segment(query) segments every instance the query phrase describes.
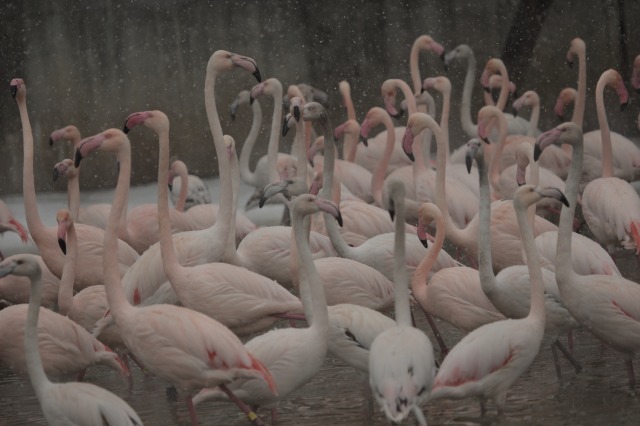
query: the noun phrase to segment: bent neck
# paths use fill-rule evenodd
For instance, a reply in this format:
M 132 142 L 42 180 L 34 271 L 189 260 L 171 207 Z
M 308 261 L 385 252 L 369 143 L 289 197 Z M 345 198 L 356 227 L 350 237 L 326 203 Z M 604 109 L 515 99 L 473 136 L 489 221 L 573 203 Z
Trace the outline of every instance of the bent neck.
M 604 178 L 613 176 L 612 149 L 611 136 L 604 103 L 604 90 L 608 84 L 606 76 L 602 76 L 599 80 L 596 87 L 596 106 L 598 121 L 600 128 L 602 144 L 602 177 Z
M 578 88 L 577 95 L 574 106 L 574 110 L 572 118 L 572 122 L 578 125 L 582 130 L 584 119 L 584 115 L 586 103 L 586 89 L 587 81 L 586 58 L 586 53 L 584 50 L 580 50 L 577 55 L 578 55 L 579 68 L 578 73 Z
M 80 200 L 79 172 L 78 169 L 74 175 L 68 175 L 67 186 L 67 192 L 68 206 L 71 216 L 74 221 L 77 221 L 79 216 Z
M 427 254 L 415 269 L 411 282 L 411 288 L 414 293 L 418 293 L 420 287 L 429 285 L 427 283 L 428 277 L 438 257 L 443 245 L 445 237 L 445 224 L 442 216 L 435 216 L 435 221 L 436 233 L 434 237 L 434 241 L 428 249 Z
M 44 389 L 47 385 L 51 383 L 45 374 L 39 348 L 37 326 L 41 301 L 41 272 L 30 277 L 31 282 L 30 295 L 24 332 L 24 352 L 26 359 L 26 364 L 28 375 L 38 399 L 42 401 Z
M 258 137 L 259 131 L 262 124 L 262 110 L 258 99 L 255 99 L 251 106 L 253 115 L 251 126 L 248 134 L 243 144 L 240 154 L 239 163 L 241 176 L 243 181 L 250 185 L 256 186 L 263 183 L 258 183 L 254 172 L 251 171 L 249 165 L 252 152 Z
M 77 236 L 74 224 L 72 223 L 67 230 L 66 245 L 67 252 L 65 256 L 64 264 L 59 286 L 58 301 L 58 308 L 61 315 L 67 316 L 71 310 L 73 305 L 73 286 L 75 278 L 75 273 L 77 262 L 78 247 L 77 246 Z
M 382 194 L 383 186 L 389 162 L 394 149 L 395 141 L 395 130 L 390 117 L 384 116 L 383 121 L 387 134 L 385 148 L 383 154 L 372 175 L 371 188 L 372 193 L 375 203 L 379 206 L 383 206 Z
M 488 176 L 488 171 L 483 156 L 477 156 L 476 159 L 478 169 L 480 196 L 480 202 L 478 214 L 479 218 L 478 241 L 478 257 L 479 271 L 481 286 L 486 295 L 490 298 L 496 287 L 496 280 L 492 265 L 491 242 L 491 194 Z
M 274 89 L 272 94 L 274 105 L 273 104 L 274 109 L 272 117 L 271 130 L 267 154 L 268 159 L 269 175 L 270 183 L 277 182 L 279 178 L 277 170 L 277 159 L 279 146 L 279 142 L 282 119 L 282 108 L 283 92 L 282 87 L 279 83 L 274 85 Z
M 394 264 L 394 276 L 395 288 L 394 292 L 395 298 L 395 308 L 396 324 L 399 326 L 412 326 L 412 320 L 409 302 L 409 282 L 406 268 L 405 219 L 405 202 L 404 197 L 397 197 L 394 201 L 396 209 L 395 225 Z

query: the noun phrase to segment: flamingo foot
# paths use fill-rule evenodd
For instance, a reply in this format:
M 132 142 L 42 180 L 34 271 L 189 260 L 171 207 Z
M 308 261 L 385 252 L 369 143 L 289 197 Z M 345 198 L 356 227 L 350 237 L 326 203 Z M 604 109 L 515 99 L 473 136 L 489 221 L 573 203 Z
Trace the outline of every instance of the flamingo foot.
M 248 419 L 254 424 L 258 426 L 264 426 L 264 423 L 261 418 L 257 415 L 255 411 L 235 395 L 224 383 L 218 386 L 229 398 L 232 401 L 246 414 Z

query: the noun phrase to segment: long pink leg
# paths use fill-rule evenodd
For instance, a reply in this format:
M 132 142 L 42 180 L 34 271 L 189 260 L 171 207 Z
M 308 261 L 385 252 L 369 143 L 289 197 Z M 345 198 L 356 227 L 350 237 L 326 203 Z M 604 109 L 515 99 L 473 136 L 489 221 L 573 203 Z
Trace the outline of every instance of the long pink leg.
M 245 403 L 236 396 L 224 383 L 218 386 L 229 398 L 232 401 L 246 414 L 249 420 L 259 426 L 264 426 L 264 423 L 260 417 L 258 417 L 256 413 Z
M 197 416 L 195 410 L 192 399 L 192 395 L 190 393 L 185 399 L 189 412 L 192 426 L 197 426 L 198 424 Z

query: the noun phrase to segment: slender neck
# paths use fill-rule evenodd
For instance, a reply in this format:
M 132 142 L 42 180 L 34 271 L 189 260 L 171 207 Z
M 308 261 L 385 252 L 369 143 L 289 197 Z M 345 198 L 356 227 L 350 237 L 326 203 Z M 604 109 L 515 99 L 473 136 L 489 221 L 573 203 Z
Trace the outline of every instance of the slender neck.
M 34 141 L 26 104 L 26 96 L 17 101 L 23 129 L 23 144 L 24 148 L 23 159 L 23 196 L 26 221 L 31 235 L 37 245 L 41 239 L 45 230 L 45 226 L 40 217 L 37 204 L 36 197 L 33 166 L 34 152 Z
M 461 115 L 461 123 L 464 130 L 468 137 L 477 137 L 477 126 L 473 123 L 471 115 L 471 96 L 475 84 L 476 62 L 475 54 L 471 53 L 467 58 L 468 62 L 466 75 L 464 82 L 460 113 Z
M 540 114 L 540 105 L 539 100 L 532 105 L 532 111 L 529 122 L 529 127 L 527 132 L 527 136 L 531 137 L 535 137 L 536 130 L 538 126 Z
M 124 318 L 128 309 L 134 309 L 124 295 L 121 281 L 119 264 L 117 255 L 118 245 L 118 233 L 119 223 L 126 205 L 129 191 L 131 170 L 131 149 L 128 140 L 118 152 L 119 168 L 118 178 L 112 204 L 104 234 L 103 250 L 104 254 L 103 259 L 103 270 L 105 290 L 110 309 L 117 323 L 119 318 Z M 164 186 L 166 190 L 166 185 L 159 185 Z
M 41 300 L 41 273 L 39 272 L 30 278 L 31 282 L 30 296 L 24 334 L 24 347 L 26 358 L 26 364 L 29 377 L 33 387 L 39 400 L 41 400 L 43 392 L 43 388 L 50 383 L 44 371 L 39 349 L 37 325 L 39 315 Z
M 559 220 L 557 244 L 556 267 L 556 273 L 558 280 L 565 279 L 570 275 L 574 273 L 572 263 L 571 249 L 572 249 L 571 241 L 573 229 L 573 222 L 582 171 L 583 161 L 583 139 L 582 132 L 581 131 L 572 146 L 572 158 L 571 167 L 567 179 L 565 189 L 565 195 L 569 203 L 569 207 L 563 206 Z
M 389 115 L 383 117 L 383 123 L 385 126 L 387 132 L 386 145 L 383 154 L 376 167 L 372 175 L 371 186 L 372 194 L 376 204 L 379 206 L 383 206 L 382 197 L 382 191 L 389 161 L 394 149 L 395 141 L 395 130 Z
M 539 256 L 534 240 L 533 227 L 527 216 L 527 212 L 531 207 L 535 207 L 535 203 L 528 207 L 514 201 L 514 206 L 519 226 L 527 261 L 527 265 L 530 279 L 530 294 L 531 300 L 529 316 L 535 318 L 540 321 L 544 322 L 545 318 L 545 300 L 542 275 Z
M 395 308 L 396 324 L 400 326 L 412 326 L 412 321 L 409 303 L 409 282 L 407 273 L 405 260 L 406 256 L 405 233 L 405 202 L 404 197 L 396 197 L 395 202 L 396 215 L 395 219 L 394 270 L 394 274 L 395 288 L 394 292 L 395 298 Z
M 491 194 L 488 176 L 488 171 L 483 156 L 477 156 L 476 161 L 478 166 L 479 184 L 480 193 L 478 238 L 478 261 L 481 284 L 483 290 L 489 297 L 496 287 L 496 281 L 492 265 L 491 244 Z
M 172 286 L 176 287 L 174 283 L 178 282 L 183 268 L 179 262 L 175 250 L 172 237 L 168 203 L 168 187 L 165 183 L 168 179 L 169 157 L 169 144 L 168 125 L 158 132 L 159 144 L 158 177 L 158 196 L 157 200 L 158 216 L 160 236 L 159 240 L 162 262 L 165 273 Z
M 360 127 L 355 119 L 353 120 L 354 126 L 355 131 L 347 131 L 344 136 L 343 143 L 343 151 L 345 160 L 350 162 L 354 162 L 356 157 L 359 140 L 358 139 Z
M 297 174 L 296 176 L 306 184 L 308 184 L 307 179 L 308 170 L 307 163 L 307 149 L 306 145 L 305 138 L 307 128 L 307 124 L 304 120 L 300 120 L 296 122 L 296 132 L 294 140 L 294 144 L 297 150 Z
M 272 95 L 274 103 L 274 109 L 272 117 L 271 130 L 267 154 L 269 170 L 269 175 L 270 183 L 277 182 L 279 178 L 276 166 L 279 146 L 280 133 L 282 120 L 282 108 L 283 92 L 282 87 L 279 83 L 273 85 L 274 89 Z
M 239 264 L 239 260 L 236 249 L 236 241 L 235 234 L 238 196 L 240 184 L 240 176 L 237 155 L 234 149 L 229 159 L 230 167 L 230 177 L 224 181 L 230 180 L 226 184 L 228 188 L 221 188 L 220 208 L 219 213 L 218 220 L 226 221 L 227 225 L 228 233 L 225 252 L 221 260 L 226 263 Z M 230 190 L 231 194 L 227 194 Z
M 499 139 L 496 147 L 494 148 L 489 168 L 489 176 L 491 188 L 493 188 L 496 193 L 500 193 L 499 177 L 500 175 L 500 166 L 501 158 L 507 136 L 507 123 L 504 114 L 496 107 L 493 111 L 492 116 L 498 121 Z
M 67 231 L 66 242 L 66 247 L 67 251 L 65 257 L 64 264 L 59 286 L 58 303 L 59 313 L 65 316 L 67 316 L 73 305 L 73 286 L 75 278 L 75 273 L 77 262 L 78 247 L 77 246 L 77 236 L 75 226 L 72 221 Z
M 584 115 L 586 103 L 586 89 L 587 81 L 586 58 L 586 53 L 584 50 L 580 49 L 577 55 L 578 57 L 579 68 L 578 73 L 578 86 L 577 97 L 575 101 L 572 121 L 582 129 L 584 120 Z
M 251 171 L 249 165 L 252 151 L 257 139 L 262 122 L 262 110 L 258 99 L 256 99 L 251 106 L 252 107 L 253 117 L 251 126 L 248 134 L 243 144 L 240 155 L 239 161 L 241 176 L 245 183 L 255 186 L 257 185 L 255 173 Z
M 451 93 L 450 88 L 448 88 L 442 91 L 443 101 L 442 113 L 441 117 L 440 126 L 442 130 L 444 138 L 448 141 L 449 139 L 448 123 L 449 119 L 450 103 L 450 97 Z M 449 150 L 447 150 L 447 157 L 449 153 Z
M 329 324 L 324 287 L 317 272 L 309 245 L 309 227 L 304 225 L 305 220 L 302 214 L 294 209 L 292 221 L 295 243 L 297 247 L 298 265 L 299 289 L 303 302 L 305 314 L 312 327 L 322 330 L 323 333 L 328 333 L 329 328 Z
M 347 111 L 347 116 L 349 120 L 357 120 L 354 106 L 351 94 L 350 86 L 348 82 L 345 81 L 340 83 L 339 88 L 343 99 L 343 103 Z
M 332 133 L 332 127 L 328 117 L 324 117 L 320 122 L 323 131 L 324 141 L 324 152 L 322 197 L 331 200 L 333 195 L 333 177 L 336 151 Z
M 528 165 L 530 173 L 529 176 L 528 183 L 537 187 L 539 184 L 539 164 L 533 160 L 533 146 L 526 142 L 524 142 L 527 150 L 525 160 L 525 175 L 526 173 L 526 168 Z M 536 208 L 535 204 L 533 204 L 527 208 L 527 213 L 529 224 L 533 228 L 535 220 Z
M 607 81 L 606 78 L 600 78 L 596 87 L 596 106 L 598 121 L 600 128 L 602 144 L 602 177 L 604 178 L 613 176 L 612 151 L 612 147 L 610 131 L 606 114 L 604 102 L 604 90 L 607 85 Z
M 179 175 L 181 180 L 181 184 L 179 196 L 178 200 L 175 206 L 176 211 L 184 212 L 188 190 L 189 183 L 188 180 L 188 173 L 186 169 L 181 168 Z M 158 183 L 162 186 L 162 181 Z
M 504 64 L 499 64 L 499 72 L 502 77 L 501 84 L 501 88 L 498 100 L 496 103 L 496 107 L 503 111 L 506 106 L 508 100 L 509 94 L 509 78 L 508 73 Z
M 74 221 L 77 221 L 79 216 L 80 200 L 79 173 L 79 169 L 77 172 L 72 174 L 69 174 L 67 178 L 67 190 L 68 206 L 71 216 Z
M 434 241 L 430 246 L 426 255 L 416 268 L 413 275 L 411 283 L 411 287 L 414 293 L 417 293 L 419 288 L 422 286 L 426 286 L 428 277 L 436 261 L 444 243 L 445 235 L 445 226 L 443 218 L 440 214 L 435 217 L 436 233 L 434 237 Z
M 205 94 L 205 105 L 208 122 L 212 133 L 216 154 L 218 161 L 218 173 L 222 176 L 229 173 L 229 167 L 228 162 L 219 160 L 225 157 L 226 151 L 224 140 L 223 131 L 220 122 L 215 101 L 215 82 L 218 74 L 210 62 L 207 70 L 205 80 L 205 86 L 204 90 Z

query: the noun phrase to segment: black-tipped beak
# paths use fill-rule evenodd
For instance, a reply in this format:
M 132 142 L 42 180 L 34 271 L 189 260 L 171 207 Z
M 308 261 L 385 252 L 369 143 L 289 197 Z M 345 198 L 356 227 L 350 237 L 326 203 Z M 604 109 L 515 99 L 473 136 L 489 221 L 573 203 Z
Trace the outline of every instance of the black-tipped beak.
M 514 108 L 512 108 L 512 115 L 515 117 L 517 117 L 518 113 L 518 109 Z
M 58 169 L 54 167 L 53 172 L 53 180 L 54 182 L 57 181 L 58 178 L 60 174 L 59 173 Z
M 413 162 L 415 162 L 415 157 L 413 153 L 411 152 L 406 152 L 405 150 L 405 153 L 409 159 Z
M 420 241 L 425 248 L 428 248 L 428 240 L 426 239 L 422 240 L 424 239 L 420 239 Z
M 66 243 L 64 239 L 60 238 L 58 238 L 58 244 L 60 248 L 65 255 L 67 254 L 66 245 Z
M 568 64 L 569 68 L 573 68 L 574 64 L 575 63 L 571 60 L 567 60 L 567 66 Z
M 259 70 L 256 66 L 256 70 L 253 74 L 253 75 L 260 84 L 262 81 L 261 75 Z
M 485 137 L 480 139 L 487 144 L 490 144 L 491 143 L 489 139 L 487 138 L 489 137 Z
M 250 102 L 249 100 L 250 105 L 254 105 L 253 104 L 255 100 L 256 99 L 252 96 L 250 96 Z
M 287 118 L 285 117 L 283 121 L 282 130 L 282 136 L 285 137 L 289 131 L 288 122 Z
M 368 139 L 364 137 L 360 136 L 360 137 L 359 141 L 363 143 L 365 147 L 368 147 Z
M 335 218 L 338 223 L 340 227 L 343 227 L 343 221 L 342 216 L 340 212 L 338 212 L 338 214 L 336 218 Z
M 570 207 L 569 201 L 568 200 L 564 194 L 561 194 L 560 200 L 565 206 Z
M 620 104 L 620 111 L 623 112 L 625 111 L 628 105 L 628 102 L 625 102 Z
M 17 95 L 17 91 L 18 89 L 16 85 L 11 85 L 10 88 L 11 94 L 14 99 L 15 99 L 16 95 Z
M 445 53 L 444 50 L 440 56 L 440 58 L 444 65 L 445 61 Z
M 537 162 L 542 152 L 542 149 L 540 148 L 538 143 L 537 142 L 534 146 L 534 161 L 536 161 Z
M 395 217 L 395 208 L 392 206 L 390 206 L 389 209 L 389 214 L 392 222 L 394 221 Z
M 83 157 L 82 156 L 79 150 L 76 149 L 75 151 L 74 158 L 74 165 L 77 169 L 78 168 Z
M 125 125 L 123 127 L 123 132 L 126 134 L 128 134 L 130 130 L 130 129 L 126 124 L 125 122 Z
M 173 184 L 171 183 L 169 183 L 168 186 L 169 191 L 171 192 L 173 189 Z
M 50 137 L 49 140 L 49 147 L 52 147 L 54 143 L 53 139 Z
M 298 122 L 300 121 L 301 113 L 300 108 L 297 104 L 295 107 L 294 105 L 293 112 L 294 117 Z
M 468 153 L 465 157 L 465 163 L 468 173 L 471 173 L 472 166 L 473 164 L 473 160 L 472 156 Z

